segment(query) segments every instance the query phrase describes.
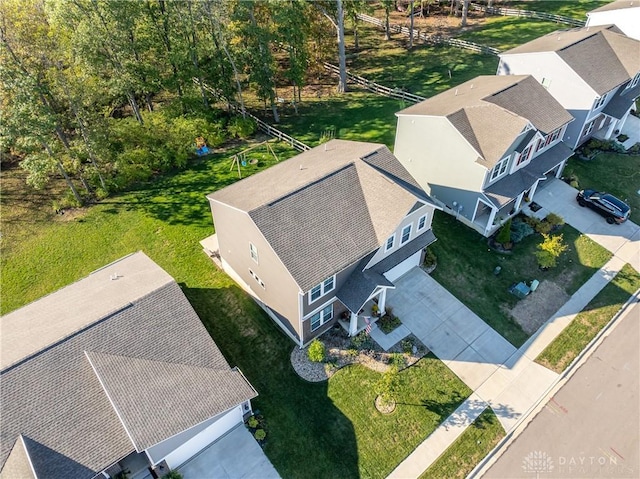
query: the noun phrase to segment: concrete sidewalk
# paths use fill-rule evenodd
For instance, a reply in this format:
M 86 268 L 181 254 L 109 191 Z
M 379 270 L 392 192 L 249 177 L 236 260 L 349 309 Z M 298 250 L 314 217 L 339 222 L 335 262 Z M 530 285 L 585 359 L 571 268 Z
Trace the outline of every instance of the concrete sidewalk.
M 559 379 L 559 375 L 534 362 L 537 357 L 609 281 L 613 279 L 626 262 L 615 256 L 599 270 L 521 347 L 517 350 L 433 279 L 419 268 L 415 268 L 397 282 L 396 288 L 389 296 L 389 304 L 398 304 L 395 310 L 405 326 L 446 363 L 449 368 L 474 390 L 473 394 L 389 475 L 390 478 L 417 478 L 452 444 L 483 410 L 486 405 L 490 405 L 507 433 L 515 428 L 534 408 Z

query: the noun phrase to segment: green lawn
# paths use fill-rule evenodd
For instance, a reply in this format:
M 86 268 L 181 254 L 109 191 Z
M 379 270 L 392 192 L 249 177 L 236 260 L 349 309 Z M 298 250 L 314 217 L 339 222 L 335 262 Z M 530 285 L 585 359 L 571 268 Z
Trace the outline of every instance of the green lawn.
M 552 22 L 528 18 L 524 18 L 501 16 L 489 16 L 483 25 L 456 37 L 460 39 L 477 43 L 493 47 L 503 51 L 510 49 L 530 41 L 548 33 L 561 29 L 562 27 Z
M 628 263 L 618 274 L 574 319 L 536 359 L 538 363 L 559 373 L 565 370 L 587 345 L 615 315 L 634 292 L 640 289 L 640 275 Z
M 605 0 L 531 0 L 527 1 L 514 1 L 496 2 L 496 6 L 544 12 L 565 16 L 586 21 L 586 13 L 610 2 Z M 567 26 L 558 25 L 561 28 L 567 28 Z
M 441 362 L 430 356 L 400 374 L 403 387 L 398 408 L 392 415 L 383 416 L 374 411 L 371 395 L 367 388 L 379 375 L 363 368 L 351 367 L 339 372 L 328 382 L 312 384 L 300 379 L 291 368 L 290 357 L 293 344 L 247 295 L 242 291 L 205 256 L 197 242 L 213 232 L 211 216 L 205 194 L 237 180 L 237 172 L 229 171 L 231 155 L 244 146 L 193 164 L 188 170 L 164 177 L 125 194 L 114 197 L 90 208 L 74 219 L 69 211 L 62 217 L 51 214 L 49 195 L 30 192 L 39 202 L 25 203 L 25 185 L 17 180 L 18 170 L 2 170 L 2 180 L 1 311 L 6 313 L 85 276 L 92 271 L 131 252 L 142 250 L 176 279 L 231 365 L 238 365 L 260 394 L 253 404 L 266 418 L 268 435 L 265 451 L 283 478 L 327 478 L 384 477 L 471 392 Z M 243 174 L 249 174 L 273 163 L 265 159 L 262 166 L 243 167 Z M 277 148 L 283 159 L 295 153 L 287 147 L 281 144 Z
M 374 406 L 375 394 L 373 390 L 382 375 L 357 364 L 343 369 L 330 379 L 328 386 L 328 396 L 336 407 L 349 419 L 353 427 L 357 443 L 357 457 L 352 458 L 358 463 L 360 478 L 384 478 L 407 456 L 445 419 L 466 399 L 471 392 L 440 360 L 430 354 L 411 367 L 400 372 L 400 378 L 396 410 L 390 414 L 380 414 Z M 358 394 L 353 392 L 358 384 Z
M 432 247 L 437 257 L 438 266 L 432 274 L 435 279 L 515 346 L 523 344 L 527 336 L 502 308 L 512 308 L 519 300 L 508 292 L 508 287 L 515 282 L 547 279 L 559 282 L 568 294 L 572 294 L 612 256 L 609 252 L 567 224 L 561 230 L 565 243 L 570 247 L 559 259 L 557 267 L 546 271 L 540 271 L 533 253 L 542 239 L 539 235 L 530 236 L 515 246 L 512 254 L 502 254 L 488 248 L 486 238 L 444 213 L 438 212 L 433 220 L 433 231 L 438 239 Z M 502 266 L 498 277 L 492 274 L 496 266 Z
M 630 219 L 636 223 L 640 223 L 640 170 L 640 155 L 626 155 L 614 153 L 600 153 L 591 161 L 578 160 L 575 156 L 570 159 L 563 175 L 567 177 L 576 174 L 580 188 L 588 188 L 610 192 L 628 203 L 631 207 Z
M 464 479 L 473 469 L 493 448 L 505 435 L 505 432 L 491 408 L 487 408 L 481 414 L 436 461 L 418 479 Z

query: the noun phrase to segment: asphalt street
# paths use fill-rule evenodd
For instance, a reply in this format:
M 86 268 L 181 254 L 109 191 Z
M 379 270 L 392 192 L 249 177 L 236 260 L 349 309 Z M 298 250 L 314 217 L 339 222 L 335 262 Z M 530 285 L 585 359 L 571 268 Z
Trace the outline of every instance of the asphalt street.
M 511 443 L 483 477 L 487 479 L 510 478 L 640 478 L 640 398 L 639 393 L 640 371 L 640 304 L 636 301 L 620 317 L 616 326 L 587 360 L 557 392 L 517 438 Z

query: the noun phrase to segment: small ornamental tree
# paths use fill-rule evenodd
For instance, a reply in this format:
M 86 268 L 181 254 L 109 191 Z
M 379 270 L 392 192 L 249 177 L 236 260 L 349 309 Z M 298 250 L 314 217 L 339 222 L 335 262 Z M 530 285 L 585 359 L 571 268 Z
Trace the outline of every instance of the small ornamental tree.
M 568 249 L 568 245 L 564 244 L 562 235 L 551 236 L 543 233 L 544 241 L 536 247 L 540 250 L 535 253 L 538 263 L 541 268 L 548 268 L 555 267 L 557 263 L 557 258 Z
M 311 361 L 316 362 L 323 362 L 325 358 L 325 346 L 319 339 L 314 339 L 310 345 L 308 349 L 308 357 Z
M 512 221 L 510 218 L 502 227 L 497 236 L 495 241 L 500 244 L 505 245 L 511 242 L 511 227 Z
M 399 370 L 397 362 L 390 366 L 390 368 L 385 372 L 377 383 L 375 389 L 383 404 L 390 405 L 395 403 L 396 393 L 399 386 Z

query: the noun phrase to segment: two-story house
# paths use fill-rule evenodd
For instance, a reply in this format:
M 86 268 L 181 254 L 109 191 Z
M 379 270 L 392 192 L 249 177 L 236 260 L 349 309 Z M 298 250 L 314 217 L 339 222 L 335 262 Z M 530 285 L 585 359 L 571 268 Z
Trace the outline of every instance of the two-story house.
M 217 234 L 205 242 L 209 254 L 217 256 L 223 269 L 256 300 L 278 325 L 301 347 L 339 321 L 352 336 L 374 321 L 372 306 L 375 301 L 381 314 L 385 311 L 387 290 L 394 287 L 393 281 L 411 268 L 422 263 L 425 247 L 436 239 L 430 229 L 435 206 L 385 145 L 341 140 L 333 140 L 208 195 Z
M 618 0 L 605 4 L 587 13 L 587 18 L 586 27 L 591 27 L 603 25 L 615 25 L 628 37 L 640 40 L 640 0 Z
M 567 159 L 573 152 L 562 141 L 563 134 L 573 118 L 532 76 L 479 76 L 469 81 L 396 113 L 398 118 L 394 154 L 433 200 L 446 211 L 486 236 L 490 236 L 504 222 L 519 211 L 525 202 L 533 199 L 539 183 L 550 177 L 559 177 Z
M 576 120 L 570 124 L 564 134 L 564 142 L 574 149 L 592 137 L 607 139 L 614 137 L 622 131 L 636 99 L 640 94 L 640 41 L 627 37 L 613 25 L 557 31 L 546 35 L 500 54 L 498 75 L 533 75 Z

